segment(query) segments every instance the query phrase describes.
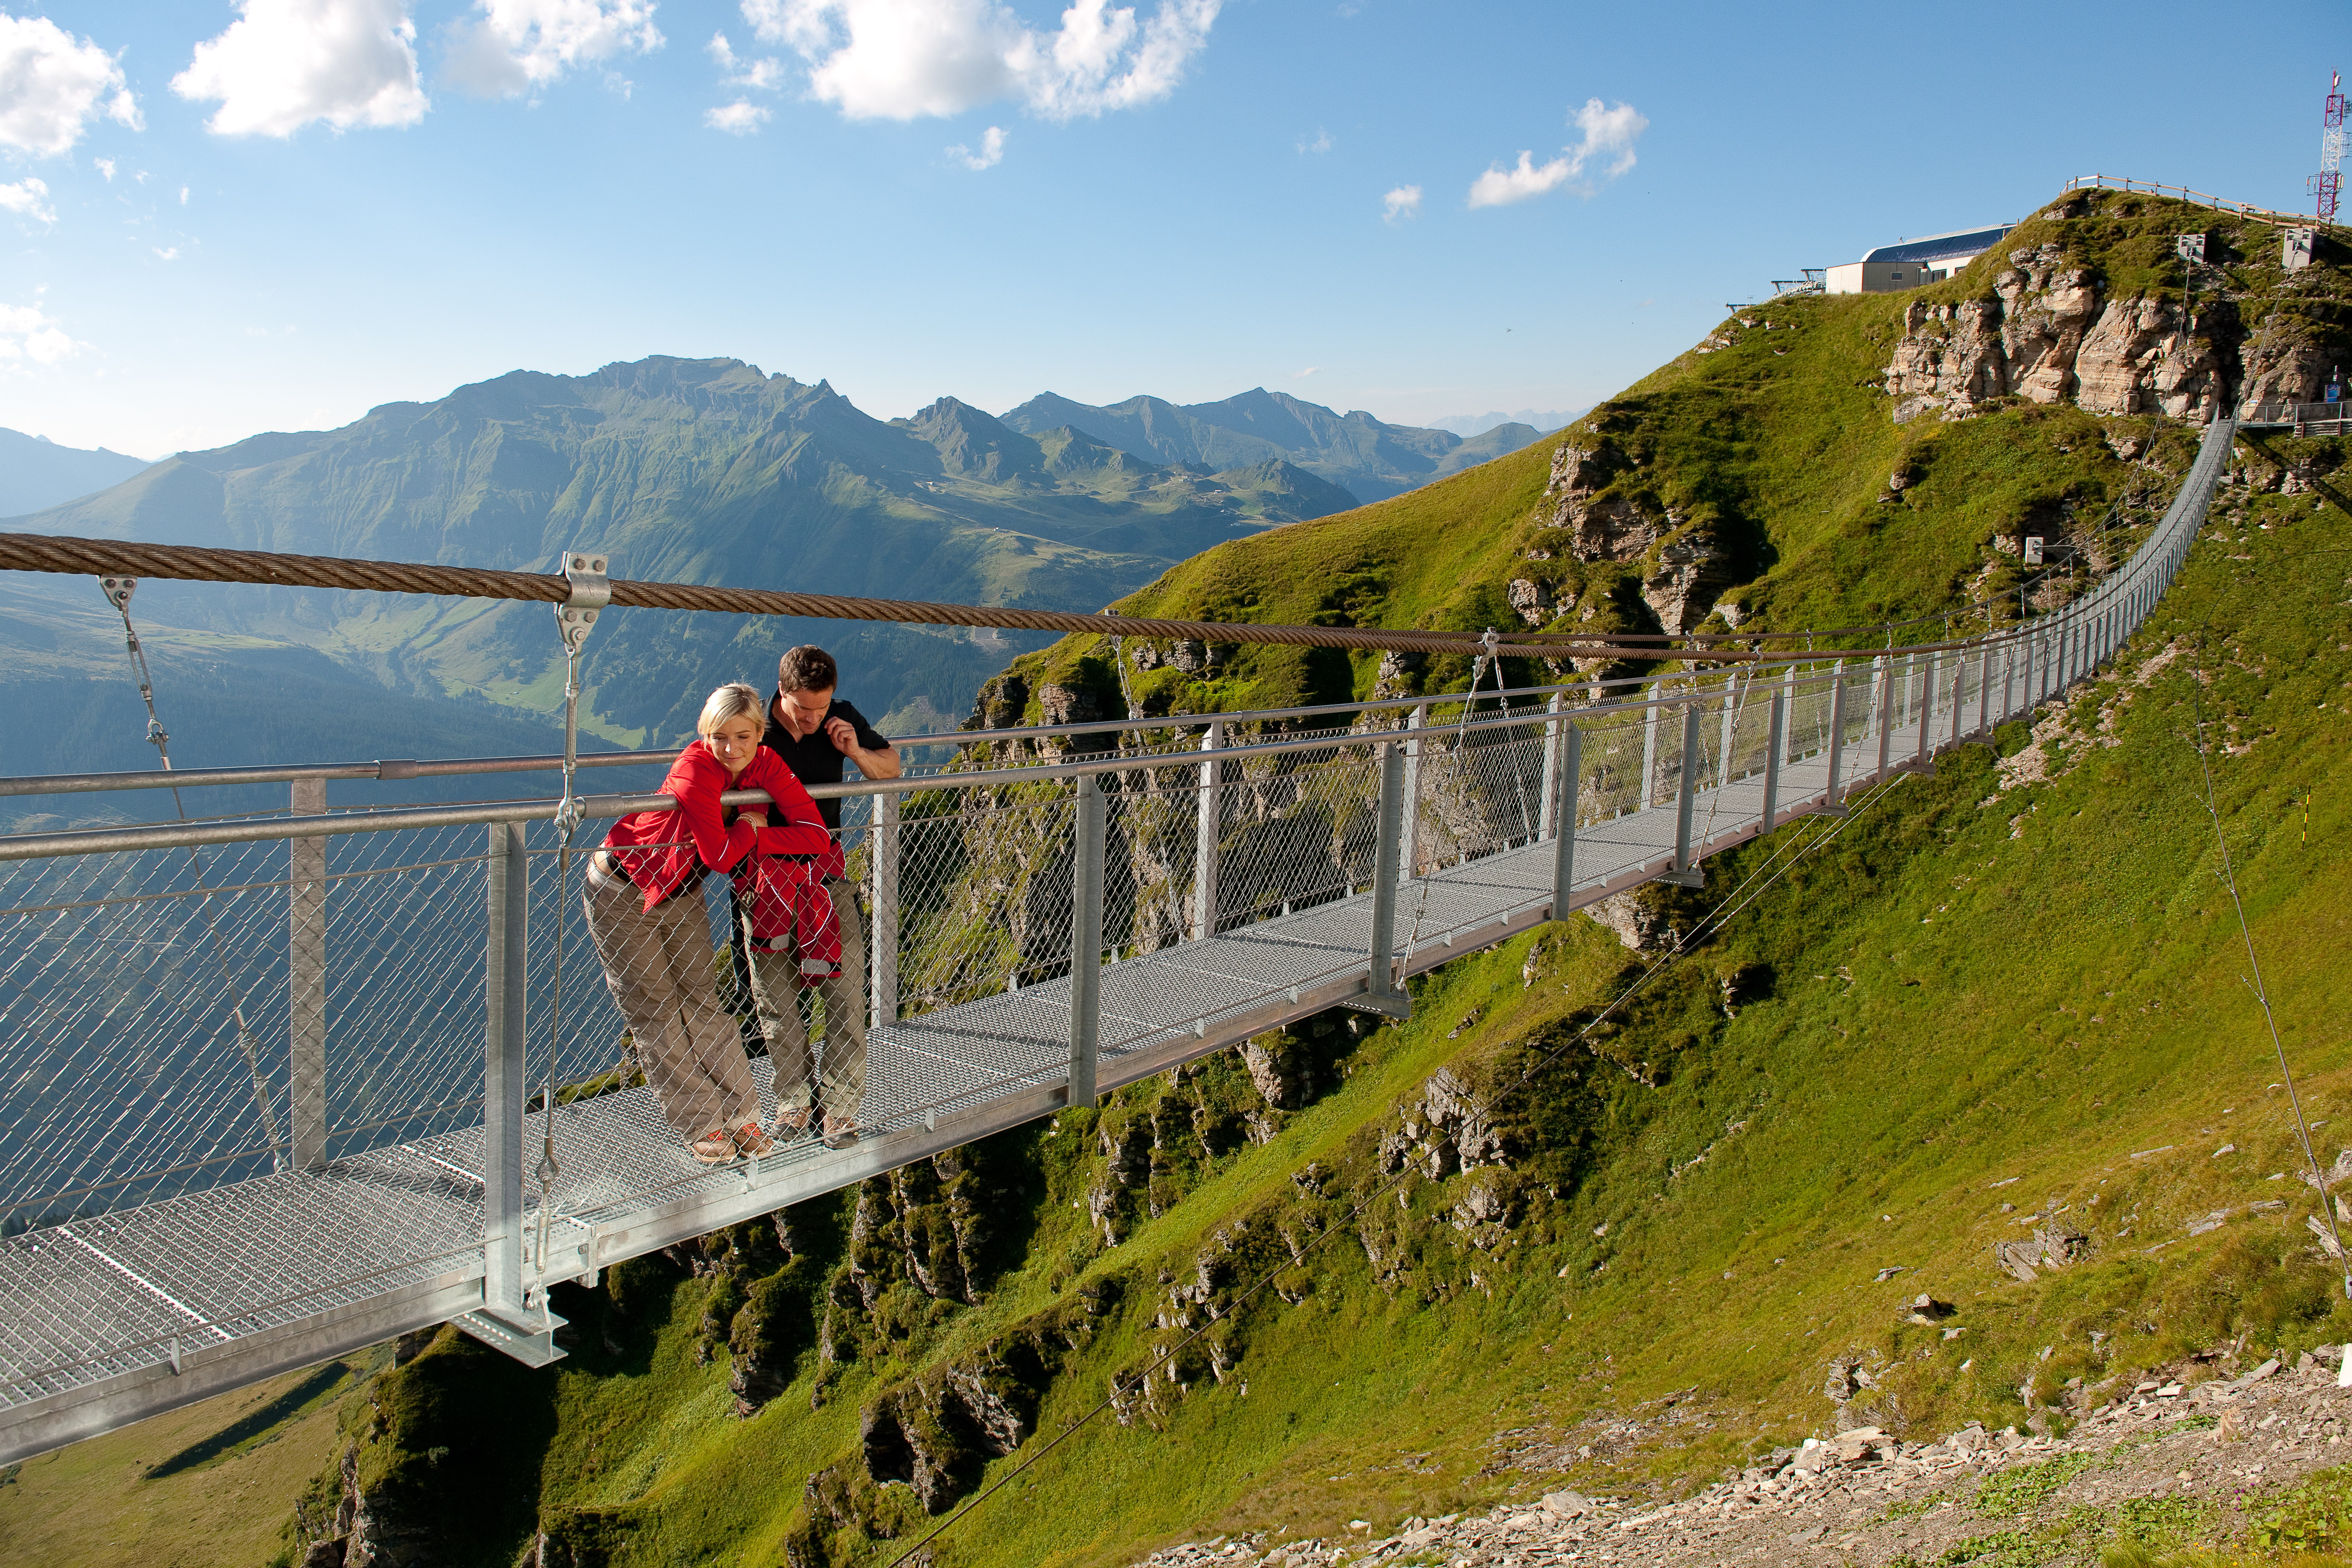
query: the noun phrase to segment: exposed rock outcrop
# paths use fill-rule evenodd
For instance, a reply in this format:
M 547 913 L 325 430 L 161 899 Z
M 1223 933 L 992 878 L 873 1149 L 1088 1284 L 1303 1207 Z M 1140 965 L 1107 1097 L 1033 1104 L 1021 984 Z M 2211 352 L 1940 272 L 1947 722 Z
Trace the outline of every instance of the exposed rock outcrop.
M 2011 395 L 2043 405 L 2072 401 L 2091 412 L 2120 415 L 2159 411 L 2171 417 L 2202 423 L 2221 401 L 2230 354 L 2212 334 L 2211 322 L 2185 321 L 2179 304 L 2146 295 L 2105 299 L 2100 278 L 2088 268 L 2066 265 L 2057 246 L 2011 251 L 2011 265 L 1993 279 L 1994 297 L 1936 305 L 1915 300 L 1905 310 L 1904 332 L 1885 370 L 1885 387 L 1895 400 L 1898 424 L 1938 409 L 1947 419 L 1964 416 L 1987 400 Z

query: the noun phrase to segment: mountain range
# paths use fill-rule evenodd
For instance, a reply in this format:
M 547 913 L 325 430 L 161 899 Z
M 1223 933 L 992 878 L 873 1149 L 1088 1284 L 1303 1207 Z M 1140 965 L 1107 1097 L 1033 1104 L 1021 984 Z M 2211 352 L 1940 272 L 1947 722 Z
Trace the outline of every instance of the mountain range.
M 1046 392 L 1002 416 L 1004 426 L 1034 436 L 1055 428 L 1069 428 L 1149 462 L 1218 469 L 1282 459 L 1347 489 L 1362 503 L 1383 500 L 1524 447 L 1542 433 L 1531 426 L 1503 423 L 1468 440 L 1448 430 L 1389 425 L 1360 410 L 1345 414 L 1260 387 L 1219 402 L 1181 406 L 1143 395 L 1107 406 L 1086 405 Z
M 101 448 L 87 449 L 59 446 L 44 437 L 0 427 L 0 518 L 36 511 L 119 483 L 148 467 L 148 461 Z
M 1470 442 L 1258 391 L 1186 409 L 1150 397 L 1100 409 L 1045 395 L 1001 419 L 950 396 L 900 420 L 874 419 L 835 392 L 729 359 L 651 358 L 572 377 L 519 371 L 426 403 L 387 403 L 339 430 L 264 434 L 214 450 L 177 454 L 102 489 L 8 523 L 26 531 L 542 571 L 566 547 L 602 548 L 623 576 L 1089 611 L 1142 585 L 1176 562 L 1233 539 L 1338 512 L 1524 444 L 1535 432 L 1509 426 Z M 324 657 L 302 668 L 342 674 L 354 695 L 478 696 L 537 717 L 558 706 L 562 665 L 543 614 L 532 605 L 158 582 L 142 588 L 139 611 L 223 670 L 299 648 Z M 845 693 L 886 723 L 919 732 L 967 710 L 977 685 L 1040 637 L 966 630 L 635 611 L 607 619 L 587 652 L 585 728 L 614 744 L 665 744 L 688 732 L 702 693 L 725 678 L 761 679 L 784 647 L 820 640 L 844 660 Z M 42 647 L 0 643 L 0 688 L 57 675 L 55 641 Z M 85 585 L 25 579 L 22 602 L 79 607 Z

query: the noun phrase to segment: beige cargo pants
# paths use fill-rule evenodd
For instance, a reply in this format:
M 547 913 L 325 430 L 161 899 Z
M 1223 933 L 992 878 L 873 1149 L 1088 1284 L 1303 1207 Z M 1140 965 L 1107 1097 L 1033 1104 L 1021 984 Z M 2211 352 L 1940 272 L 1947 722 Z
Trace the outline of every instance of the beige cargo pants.
M 841 879 L 826 879 L 825 888 L 832 899 L 842 942 L 841 974 L 814 987 L 824 1009 L 824 1039 L 821 1066 L 799 1007 L 799 948 L 789 939 L 769 952 L 750 945 L 747 920 L 745 941 L 755 1011 L 774 1067 L 774 1090 L 780 1113 L 811 1107 L 813 1083 L 824 1109 L 835 1117 L 856 1121 L 862 1104 L 866 1060 L 866 942 L 855 886 Z
M 732 1130 L 761 1119 L 757 1093 L 736 1020 L 719 1007 L 714 983 L 712 951 L 703 899 L 692 891 L 645 910 L 641 889 L 591 866 L 583 897 L 587 923 L 612 995 L 632 1032 L 640 1064 L 670 1126 L 688 1142 L 719 1129 Z

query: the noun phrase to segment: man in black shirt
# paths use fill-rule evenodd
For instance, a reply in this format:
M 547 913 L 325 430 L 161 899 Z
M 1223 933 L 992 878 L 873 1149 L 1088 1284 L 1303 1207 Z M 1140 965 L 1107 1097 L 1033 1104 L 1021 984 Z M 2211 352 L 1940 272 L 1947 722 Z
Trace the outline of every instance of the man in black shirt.
M 815 987 L 826 1016 L 821 1074 L 798 1004 L 800 952 L 789 942 L 772 952 L 749 950 L 753 1004 L 774 1065 L 779 1134 L 789 1138 L 809 1131 L 816 1112 L 811 1090 L 821 1096 L 823 1137 L 829 1147 L 845 1147 L 856 1140 L 865 1077 L 866 947 L 859 907 L 837 841 L 822 872 L 835 911 L 842 944 L 840 973 Z M 851 703 L 836 700 L 837 667 L 827 652 L 812 645 L 790 648 L 780 660 L 778 686 L 770 704 L 763 744 L 775 751 L 803 786 L 842 783 L 846 763 L 855 763 L 865 779 L 898 778 L 903 768 L 895 748 Z M 816 802 L 828 828 L 838 834 L 842 811 L 837 798 Z

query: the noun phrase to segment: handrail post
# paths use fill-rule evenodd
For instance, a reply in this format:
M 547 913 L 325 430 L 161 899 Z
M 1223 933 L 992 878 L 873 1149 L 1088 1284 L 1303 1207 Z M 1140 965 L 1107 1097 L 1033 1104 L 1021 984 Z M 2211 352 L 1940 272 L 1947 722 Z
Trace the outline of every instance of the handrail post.
M 1683 706 L 1682 753 L 1676 800 L 1675 837 L 1673 869 L 1660 879 L 1686 887 L 1703 887 L 1705 875 L 1694 867 L 1691 840 L 1699 748 L 1698 699 L 1695 693 Z
M 1381 766 L 1373 892 L 1368 948 L 1368 997 L 1392 1004 L 1400 998 L 1393 971 L 1395 950 L 1394 937 L 1407 790 L 1404 743 L 1389 742 L 1381 743 Z
M 520 1311 L 523 1309 L 523 1233 L 525 1221 L 522 1186 L 525 1078 L 528 882 L 523 825 L 491 824 L 488 828 L 486 974 L 483 1213 L 485 1263 L 485 1307 Z
M 1792 662 L 1785 669 L 1780 689 L 1784 706 L 1782 739 L 1784 742 L 1783 753 L 1777 760 L 1782 763 L 1791 760 L 1787 753 L 1793 752 L 1798 742 L 1795 734 L 1795 698 L 1797 687 L 1797 666 Z
M 1095 1105 L 1100 1009 L 1100 973 L 1103 925 L 1106 812 L 1099 779 L 1089 773 L 1077 780 L 1073 890 L 1072 966 L 1070 994 L 1070 1058 L 1066 1103 L 1073 1108 Z
M 1941 654 L 1931 654 L 1927 657 L 1923 674 L 1917 668 L 1917 655 L 1913 656 L 1914 672 L 1909 683 L 1917 687 L 1919 693 L 1919 732 L 1915 759 L 1915 771 L 1932 773 L 1932 725 L 1941 660 Z
M 1876 747 L 1876 763 L 1871 782 L 1883 783 L 1889 774 L 1891 737 L 1893 729 L 1893 662 L 1890 655 L 1881 655 L 1874 661 L 1875 668 L 1874 704 Z
M 1989 735 L 1990 731 L 1990 677 L 1993 661 L 1993 649 L 1989 640 L 1980 654 L 1979 674 L 1979 699 L 1976 733 Z
M 1200 746 L 1204 757 L 1199 764 L 1199 797 L 1197 812 L 1193 899 L 1194 940 L 1204 940 L 1217 934 L 1218 916 L 1223 787 L 1223 763 L 1216 754 L 1224 745 L 1224 728 L 1223 719 L 1212 719 Z
M 325 1166 L 329 1119 L 326 1075 L 326 1019 L 327 837 L 306 837 L 289 839 L 289 1036 L 291 1163 L 294 1169 L 313 1173 Z M 326 809 L 326 782 L 322 777 L 292 780 L 289 806 L 294 816 L 323 815 Z
M 1570 909 L 1573 888 L 1575 840 L 1579 819 L 1580 773 L 1581 733 L 1572 722 L 1564 723 L 1559 752 L 1558 800 L 1555 807 L 1555 857 L 1553 898 L 1549 918 L 1556 921 L 1564 919 Z
M 1402 761 L 1403 769 L 1401 803 L 1402 823 L 1397 849 L 1401 879 L 1409 879 L 1418 877 L 1418 829 L 1420 788 L 1429 704 L 1417 704 L 1409 715 Z
M 872 991 L 868 1027 L 878 1028 L 897 1023 L 899 996 L 898 975 L 899 941 L 900 796 L 893 792 L 877 795 L 872 847 Z
M 1823 812 L 1830 815 L 1843 815 L 1845 810 L 1842 796 L 1844 742 L 1843 734 L 1845 686 L 1843 677 L 1844 660 L 1833 661 L 1829 718 L 1829 763 Z
M 1969 661 L 1965 650 L 1955 650 L 1953 655 L 1954 679 L 1948 738 L 1948 745 L 1958 746 L 1964 732 L 1964 700 Z
M 1738 678 L 1736 674 L 1725 681 L 1723 690 L 1724 708 L 1717 776 L 1717 788 L 1727 787 L 1730 781 L 1738 704 Z
M 1538 841 L 1549 841 L 1558 830 L 1559 819 L 1557 813 L 1562 749 L 1568 726 L 1561 715 L 1567 710 L 1564 693 L 1554 692 L 1549 700 L 1547 710 L 1553 716 L 1547 721 L 1539 792 L 1540 805 Z
M 1643 750 L 1639 794 L 1634 805 L 1635 811 L 1646 810 L 1654 800 L 1660 710 L 1657 700 L 1659 689 L 1654 684 L 1650 689 L 1650 703 L 1645 712 Z
M 1767 745 L 1759 836 L 1771 833 L 1775 828 L 1780 779 L 1788 713 L 1788 701 L 1785 689 L 1773 691 L 1769 712 Z

